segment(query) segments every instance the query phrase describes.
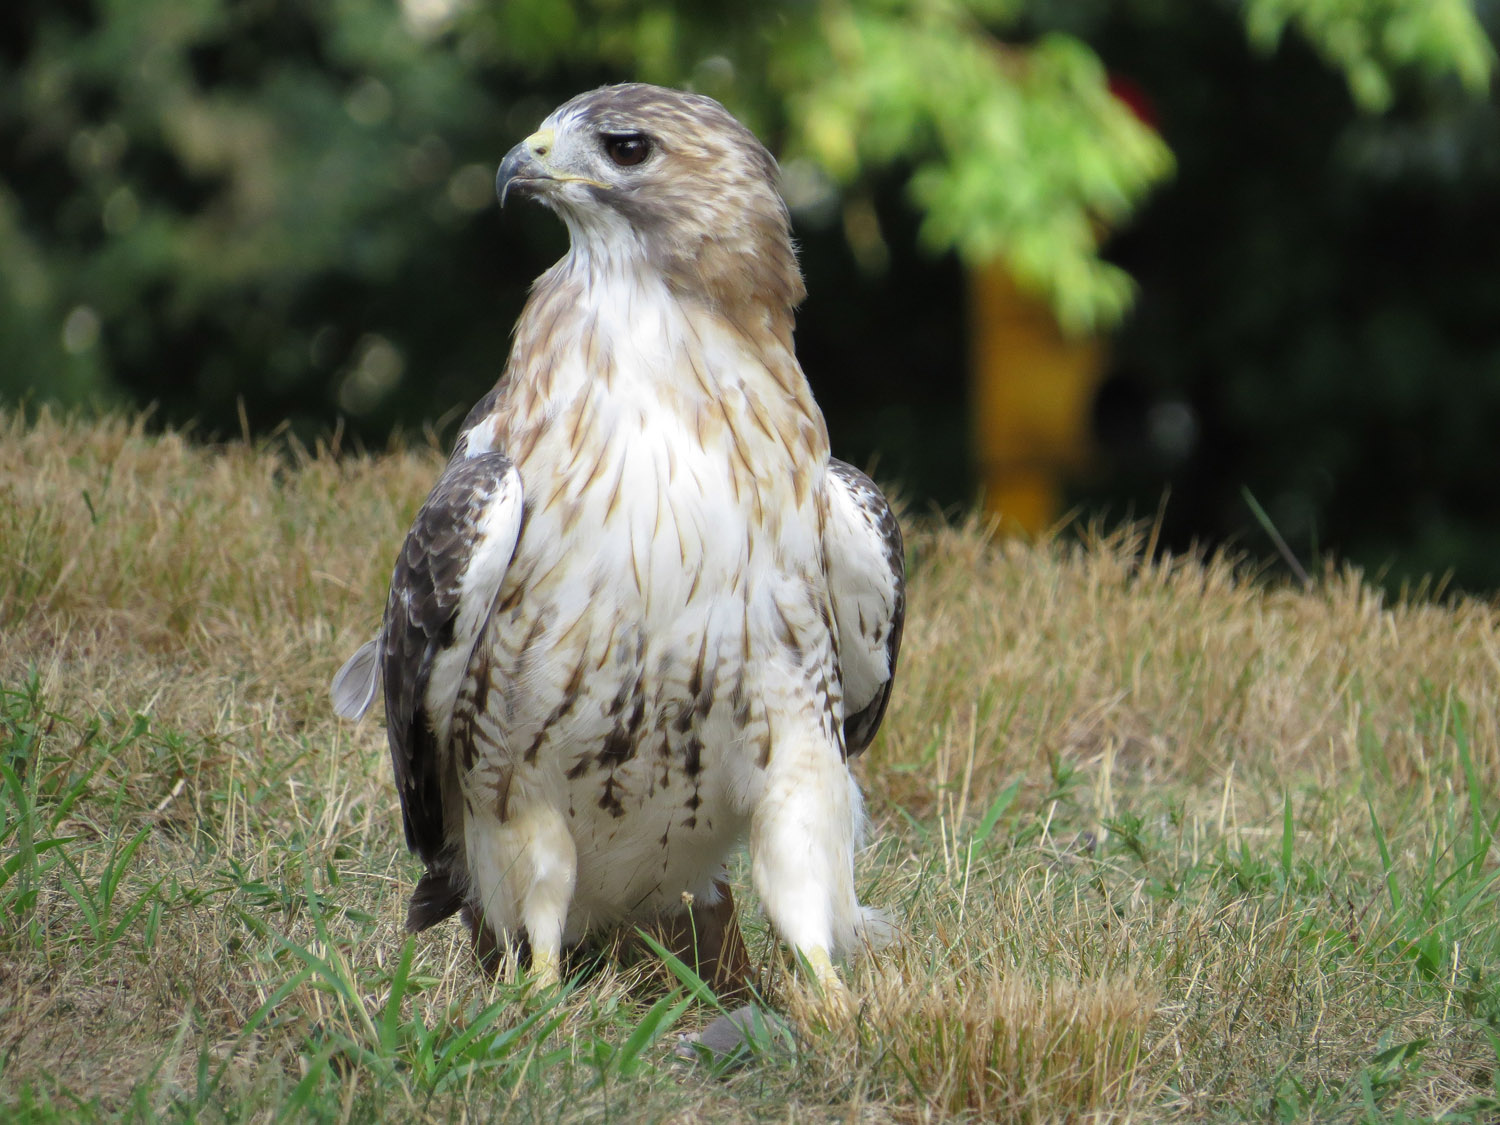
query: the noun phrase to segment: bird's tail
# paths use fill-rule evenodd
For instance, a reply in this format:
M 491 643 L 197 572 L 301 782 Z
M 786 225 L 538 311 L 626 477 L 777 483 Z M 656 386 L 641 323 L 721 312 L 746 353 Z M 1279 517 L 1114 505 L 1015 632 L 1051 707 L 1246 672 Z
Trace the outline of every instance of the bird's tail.
M 408 910 L 406 928 L 409 933 L 417 933 L 442 921 L 459 911 L 463 904 L 463 895 L 446 871 L 430 869 L 422 877 L 413 893 Z
M 378 688 L 380 656 L 380 638 L 378 636 L 359 648 L 335 675 L 330 687 L 333 708 L 339 716 L 352 721 L 362 718 L 373 703 Z

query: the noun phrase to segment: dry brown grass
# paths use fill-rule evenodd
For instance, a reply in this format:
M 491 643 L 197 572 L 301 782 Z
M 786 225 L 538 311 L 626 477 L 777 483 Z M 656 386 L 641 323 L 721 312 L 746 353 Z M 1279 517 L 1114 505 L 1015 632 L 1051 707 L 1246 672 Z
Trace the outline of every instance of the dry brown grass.
M 209 448 L 120 421 L 0 420 L 0 761 L 11 769 L 0 799 L 0 1103 L 18 1116 L 504 1118 L 952 1120 L 1360 1119 L 1484 1119 L 1494 1108 L 1500 957 L 1490 844 L 1499 774 L 1497 610 L 1485 601 L 1391 602 L 1353 573 L 1330 567 L 1310 593 L 1258 580 L 1226 559 L 1148 561 L 1130 536 L 995 544 L 974 525 L 913 527 L 911 601 L 901 676 L 883 735 L 862 766 L 879 834 L 860 868 L 864 895 L 902 920 L 903 941 L 853 970 L 861 1011 L 853 1027 L 824 1029 L 786 985 L 762 924 L 751 928 L 773 997 L 799 1023 L 799 1040 L 720 1082 L 669 1063 L 659 1043 L 634 1056 L 619 1049 L 666 1010 L 639 978 L 612 970 L 557 999 L 478 981 L 455 928 L 420 940 L 404 977 L 400 924 L 415 865 L 402 848 L 379 724 L 340 725 L 325 702 L 329 675 L 375 628 L 395 547 L 441 460 L 429 449 L 344 458 L 233 445 Z

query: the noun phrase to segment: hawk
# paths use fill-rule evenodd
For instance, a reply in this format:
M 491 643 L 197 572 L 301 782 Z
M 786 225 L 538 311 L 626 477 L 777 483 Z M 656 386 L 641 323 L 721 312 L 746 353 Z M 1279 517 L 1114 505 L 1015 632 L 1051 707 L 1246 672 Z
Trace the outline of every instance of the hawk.
M 870 745 L 889 701 L 904 619 L 902 535 L 887 501 L 867 476 L 830 456 L 826 425 L 793 350 L 793 311 L 805 294 L 772 156 L 714 99 L 637 83 L 599 88 L 566 102 L 503 159 L 496 182 L 499 197 L 533 197 L 566 223 L 571 249 L 533 285 L 501 380 L 465 418 L 451 458 L 416 517 L 396 561 L 381 631 L 334 679 L 335 709 L 359 717 L 383 684 L 388 736 L 408 843 L 427 866 L 410 904 L 407 928 L 419 931 L 463 909 L 479 950 L 518 949 L 541 979 L 556 980 L 561 951 L 608 927 L 672 922 L 693 902 L 701 911 L 723 900 L 725 858 L 748 839 L 753 881 L 776 933 L 826 982 L 839 982 L 831 960 L 854 947 L 874 915 L 856 900 L 853 863 L 864 814 L 848 761 Z

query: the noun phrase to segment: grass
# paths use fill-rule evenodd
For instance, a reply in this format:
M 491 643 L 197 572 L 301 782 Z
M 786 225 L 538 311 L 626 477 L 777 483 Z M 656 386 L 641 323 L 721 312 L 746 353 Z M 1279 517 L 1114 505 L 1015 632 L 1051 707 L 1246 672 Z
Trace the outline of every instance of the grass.
M 744 1068 L 719 1078 L 671 1059 L 671 1040 L 715 1015 L 696 989 L 650 967 L 613 968 L 556 992 L 479 979 L 456 924 L 409 940 L 400 928 L 417 865 L 404 851 L 379 722 L 340 724 L 326 703 L 329 675 L 374 629 L 397 542 L 440 463 L 427 448 L 365 458 L 234 445 L 209 449 L 120 420 L 62 421 L 0 419 L 0 1115 L 9 1120 L 536 1120 L 1495 1121 L 1500 1109 L 1500 913 L 1497 909 L 1500 642 L 1494 605 L 1472 600 L 1391 602 L 1354 572 L 1328 567 L 1304 591 L 1262 579 L 1224 558 L 1151 561 L 1130 535 L 1025 545 L 934 522 L 911 528 L 911 601 L 900 682 L 881 738 L 860 764 L 877 831 L 859 866 L 862 895 L 902 921 L 902 940 L 849 969 L 861 1013 L 852 1027 L 822 1027 L 752 909 L 749 936 L 769 1001 L 792 1022 Z

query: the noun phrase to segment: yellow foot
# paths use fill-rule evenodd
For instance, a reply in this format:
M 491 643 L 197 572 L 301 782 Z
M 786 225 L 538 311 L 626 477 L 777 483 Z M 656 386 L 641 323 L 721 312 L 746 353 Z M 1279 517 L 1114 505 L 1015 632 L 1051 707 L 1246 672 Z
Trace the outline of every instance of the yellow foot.
M 546 988 L 558 984 L 560 977 L 560 953 L 555 950 L 535 950 L 532 957 L 531 974 L 533 980 L 538 988 Z
M 818 993 L 817 1010 L 829 1027 L 839 1026 L 852 1020 L 857 1008 L 854 998 L 832 962 L 828 951 L 819 946 L 801 951 L 803 956 L 814 977 Z

